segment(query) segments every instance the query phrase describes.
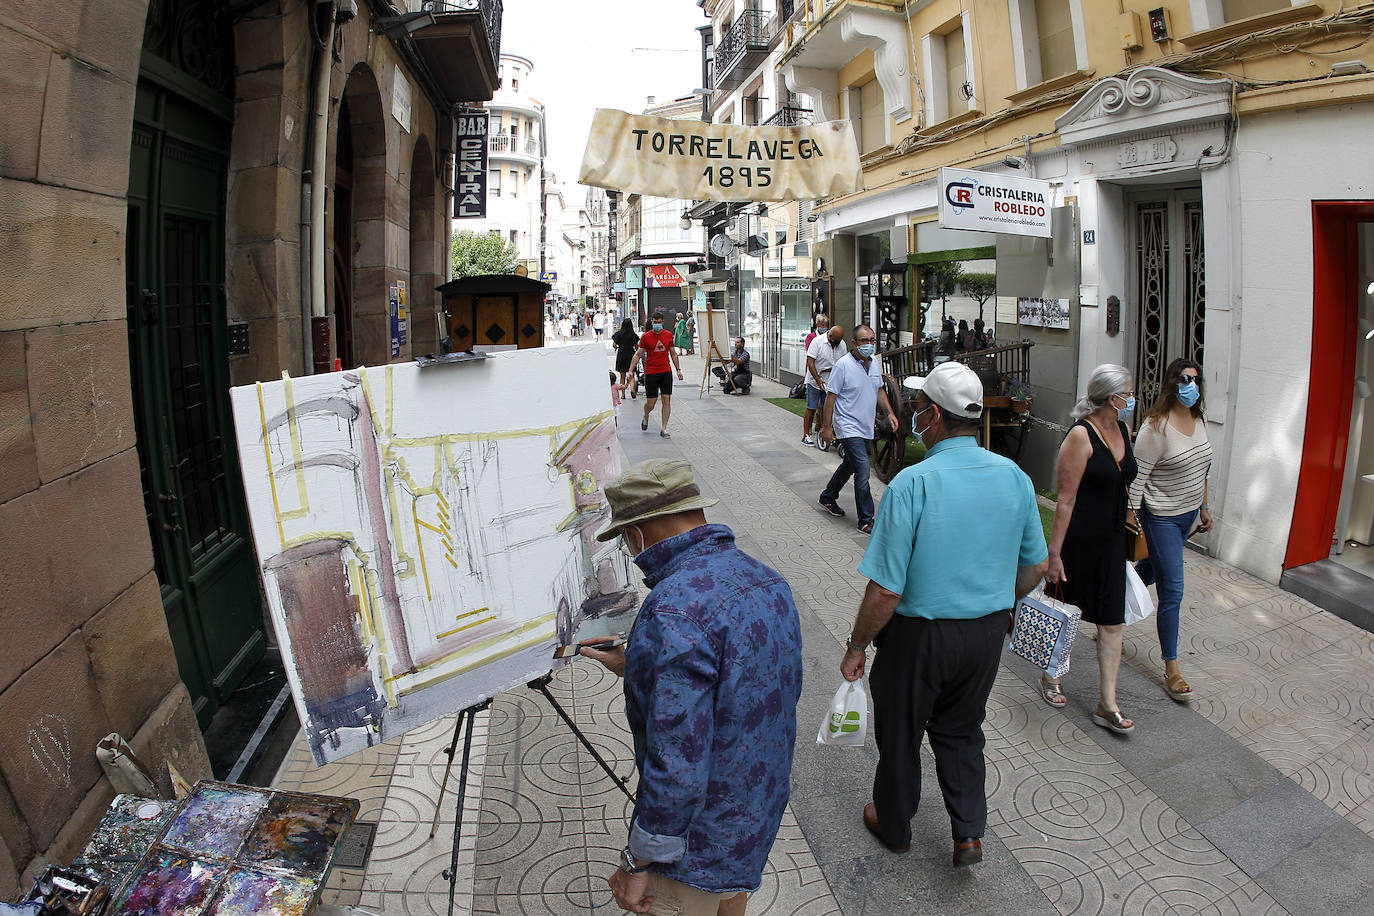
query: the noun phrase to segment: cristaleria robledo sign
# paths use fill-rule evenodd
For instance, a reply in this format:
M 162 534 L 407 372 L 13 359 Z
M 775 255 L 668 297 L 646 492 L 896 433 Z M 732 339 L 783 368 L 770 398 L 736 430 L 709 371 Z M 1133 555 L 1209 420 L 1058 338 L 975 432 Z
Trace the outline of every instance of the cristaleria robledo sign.
M 985 172 L 943 167 L 938 172 L 939 197 L 938 204 L 939 223 L 942 227 L 1051 238 L 1051 190 L 1048 181 L 994 174 Z
M 833 122 L 797 127 L 749 127 L 667 119 L 601 108 L 595 113 L 579 177 L 581 183 L 629 193 L 690 200 L 787 201 L 852 193 L 862 188 L 858 151 L 849 122 Z

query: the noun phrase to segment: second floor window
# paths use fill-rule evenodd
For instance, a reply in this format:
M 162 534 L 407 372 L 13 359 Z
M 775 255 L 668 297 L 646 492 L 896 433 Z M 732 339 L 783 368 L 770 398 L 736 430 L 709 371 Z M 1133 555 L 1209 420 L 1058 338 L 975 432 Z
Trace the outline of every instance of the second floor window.
M 855 126 L 859 141 L 860 155 L 869 153 L 886 145 L 886 121 L 881 86 L 876 78 L 863 85 L 857 90 L 859 121 Z
M 1070 0 L 1036 0 L 1036 22 L 1041 73 L 1039 81 L 1046 81 L 1071 72 L 1078 69 L 1074 38 Z
M 488 192 L 490 197 L 499 197 L 501 192 L 501 171 L 498 169 L 492 169 L 489 173 L 489 185 Z
M 961 25 L 943 36 L 945 55 L 945 68 L 947 111 L 945 117 L 950 118 L 966 113 L 970 108 L 970 102 L 964 88 L 968 78 L 964 39 L 964 31 Z
M 1289 0 L 1222 0 L 1221 6 L 1225 22 L 1231 22 L 1240 19 L 1275 11 L 1292 5 Z

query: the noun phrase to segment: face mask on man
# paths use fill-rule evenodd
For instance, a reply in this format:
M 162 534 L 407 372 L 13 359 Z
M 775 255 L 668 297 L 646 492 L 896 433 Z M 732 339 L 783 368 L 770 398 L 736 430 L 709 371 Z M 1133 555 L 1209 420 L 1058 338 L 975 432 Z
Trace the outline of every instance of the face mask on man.
M 859 355 L 866 359 L 871 359 L 875 352 L 876 348 L 874 344 L 862 344 L 857 347 Z
M 654 332 L 661 332 L 663 329 L 663 324 L 660 322 L 655 322 L 651 325 Z
M 645 541 L 642 531 L 636 525 L 627 525 L 621 529 L 621 538 L 626 550 L 634 557 L 643 552 Z M 638 548 L 635 547 L 628 535 L 632 529 L 638 537 Z
M 914 435 L 921 439 L 923 445 L 925 445 L 924 434 L 933 426 L 933 422 L 923 427 L 918 427 L 918 420 L 921 415 L 931 409 L 934 405 L 929 403 L 926 408 L 918 411 L 913 415 L 911 423 L 911 428 Z
M 1192 381 L 1178 384 L 1178 400 L 1184 406 L 1190 408 L 1196 404 L 1200 397 L 1200 391 L 1196 383 Z

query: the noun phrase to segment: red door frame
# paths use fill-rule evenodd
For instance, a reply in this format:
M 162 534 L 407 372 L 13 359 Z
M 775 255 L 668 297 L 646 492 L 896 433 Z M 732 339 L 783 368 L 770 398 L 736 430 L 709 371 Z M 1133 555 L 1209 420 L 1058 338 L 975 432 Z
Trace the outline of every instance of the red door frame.
M 1328 558 L 1339 507 L 1349 435 L 1356 361 L 1359 269 L 1358 227 L 1361 222 L 1374 222 L 1374 201 L 1313 201 L 1313 302 L 1309 389 L 1303 451 L 1291 527 L 1283 567 L 1287 569 Z

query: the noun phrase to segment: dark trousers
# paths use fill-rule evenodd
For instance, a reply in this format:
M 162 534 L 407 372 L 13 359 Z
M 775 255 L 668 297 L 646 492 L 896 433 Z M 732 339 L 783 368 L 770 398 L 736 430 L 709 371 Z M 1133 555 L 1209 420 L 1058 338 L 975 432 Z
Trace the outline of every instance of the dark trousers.
M 984 836 L 987 818 L 983 724 L 1009 621 L 1009 611 L 999 611 L 979 618 L 962 620 L 932 620 L 895 615 L 880 636 L 870 678 L 879 761 L 874 781 L 873 797 L 883 840 L 892 846 L 909 844 L 911 836 L 910 821 L 919 807 L 921 786 L 920 747 L 923 735 L 928 736 L 936 764 L 937 775 L 955 839 Z

